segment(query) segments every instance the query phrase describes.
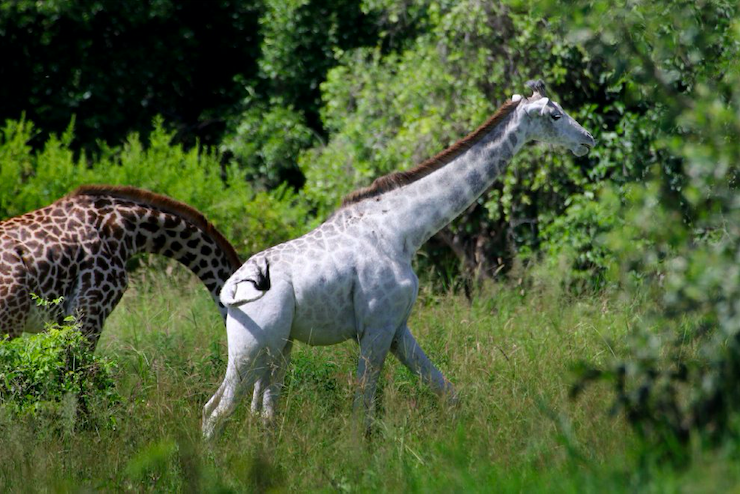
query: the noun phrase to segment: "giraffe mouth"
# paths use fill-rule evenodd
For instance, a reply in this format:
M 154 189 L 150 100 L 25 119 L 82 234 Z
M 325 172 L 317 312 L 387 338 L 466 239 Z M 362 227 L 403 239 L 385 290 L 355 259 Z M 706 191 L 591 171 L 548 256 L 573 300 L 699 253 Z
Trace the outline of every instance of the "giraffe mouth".
M 571 150 L 575 156 L 580 157 L 587 155 L 591 150 L 592 146 L 592 145 L 584 143 L 580 143 L 576 148 Z

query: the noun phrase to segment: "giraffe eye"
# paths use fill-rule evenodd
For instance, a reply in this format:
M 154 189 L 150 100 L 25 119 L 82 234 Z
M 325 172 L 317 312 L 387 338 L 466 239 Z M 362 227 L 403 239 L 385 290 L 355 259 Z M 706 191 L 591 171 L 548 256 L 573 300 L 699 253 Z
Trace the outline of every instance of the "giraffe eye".
M 561 118 L 562 116 L 562 114 L 558 113 L 553 113 L 551 116 L 551 117 L 553 120 L 557 120 Z

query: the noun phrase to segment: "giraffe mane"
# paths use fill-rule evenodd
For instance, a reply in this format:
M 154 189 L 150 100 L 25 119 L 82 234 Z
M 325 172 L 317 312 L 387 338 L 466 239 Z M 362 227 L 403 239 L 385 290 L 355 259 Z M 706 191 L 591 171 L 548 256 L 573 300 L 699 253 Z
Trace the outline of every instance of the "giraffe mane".
M 408 170 L 402 171 L 397 171 L 375 179 L 371 185 L 351 192 L 343 198 L 340 209 L 363 200 L 381 195 L 391 190 L 397 189 L 419 180 L 450 163 L 478 142 L 509 115 L 519 104 L 522 100 L 506 100 L 488 120 L 472 132 L 444 150 Z
M 101 185 L 82 185 L 67 196 L 100 196 L 107 195 L 118 198 L 131 200 L 155 207 L 165 212 L 173 214 L 191 222 L 206 233 L 222 249 L 233 268 L 237 269 L 243 264 L 233 246 L 213 224 L 199 211 L 193 207 L 164 195 L 131 186 Z

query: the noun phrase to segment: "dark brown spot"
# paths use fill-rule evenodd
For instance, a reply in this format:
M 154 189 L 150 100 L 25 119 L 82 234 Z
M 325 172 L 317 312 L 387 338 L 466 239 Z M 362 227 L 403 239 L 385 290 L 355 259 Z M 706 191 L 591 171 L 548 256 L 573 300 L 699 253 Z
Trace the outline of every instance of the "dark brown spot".
M 99 198 L 94 201 L 94 207 L 98 209 L 102 209 L 106 208 L 112 204 L 110 200 L 106 198 Z
M 179 222 L 176 217 L 175 217 L 171 215 L 166 215 L 164 224 L 164 228 L 170 230 L 170 229 L 174 229 L 179 223 Z
M 141 226 L 143 229 L 153 233 L 158 231 L 159 229 L 159 225 L 155 223 L 150 220 L 142 223 Z
M 158 252 L 164 247 L 166 243 L 166 239 L 165 235 L 159 235 L 153 238 L 153 246 L 155 251 Z
M 198 258 L 195 254 L 191 253 L 186 253 L 186 254 L 180 257 L 179 261 L 185 265 L 189 267 L 194 264 L 197 260 Z

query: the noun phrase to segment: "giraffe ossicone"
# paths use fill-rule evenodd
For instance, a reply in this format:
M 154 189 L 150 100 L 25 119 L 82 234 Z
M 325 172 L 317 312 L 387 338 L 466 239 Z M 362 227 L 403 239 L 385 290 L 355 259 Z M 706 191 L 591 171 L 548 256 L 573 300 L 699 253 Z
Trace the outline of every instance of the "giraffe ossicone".
M 312 345 L 330 345 L 354 338 L 359 344 L 356 406 L 371 414 L 378 377 L 388 351 L 441 395 L 455 397 L 454 387 L 427 358 L 408 328 L 408 319 L 418 293 L 418 280 L 410 264 L 414 254 L 424 242 L 468 208 L 486 190 L 525 143 L 533 140 L 562 145 L 578 156 L 586 155 L 595 143 L 593 137 L 547 96 L 542 80 L 527 83 L 534 93 L 529 97 L 516 96 L 502 105 L 486 123 L 452 146 L 414 168 L 380 177 L 369 187 L 353 192 L 327 221 L 304 236 L 255 254 L 228 280 L 221 299 L 227 307 L 228 362 L 225 379 L 203 410 L 203 431 L 206 438 L 215 436 L 246 392 L 255 384 L 251 409 L 272 418 L 294 339 Z M 269 263 L 268 283 L 259 283 L 258 276 Z

